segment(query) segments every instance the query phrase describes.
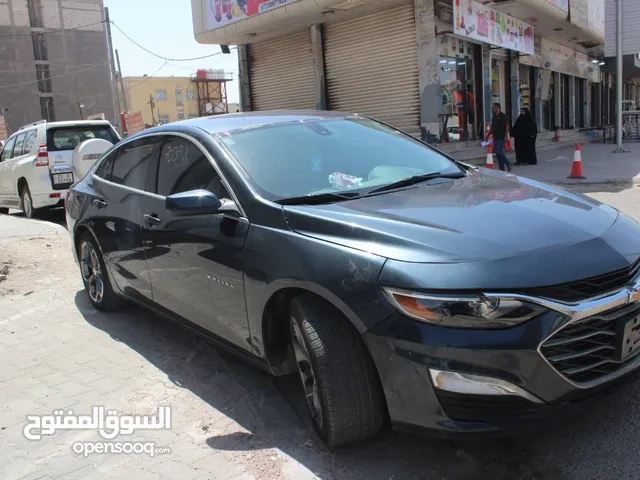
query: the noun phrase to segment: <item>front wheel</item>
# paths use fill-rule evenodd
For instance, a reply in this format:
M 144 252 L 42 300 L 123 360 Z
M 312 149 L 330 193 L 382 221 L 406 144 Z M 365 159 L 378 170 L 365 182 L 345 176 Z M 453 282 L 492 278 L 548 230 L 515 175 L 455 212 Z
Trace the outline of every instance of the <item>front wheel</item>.
M 82 278 L 85 288 L 91 302 L 96 309 L 103 311 L 109 311 L 118 307 L 120 303 L 112 288 L 108 273 L 101 254 L 92 236 L 87 232 L 82 238 L 79 244 L 79 260 Z
M 332 448 L 368 438 L 378 433 L 384 422 L 385 407 L 382 390 L 377 372 L 366 348 L 353 326 L 332 306 L 323 300 L 312 295 L 303 295 L 293 300 L 290 311 L 290 321 L 292 344 L 307 403 L 316 433 Z

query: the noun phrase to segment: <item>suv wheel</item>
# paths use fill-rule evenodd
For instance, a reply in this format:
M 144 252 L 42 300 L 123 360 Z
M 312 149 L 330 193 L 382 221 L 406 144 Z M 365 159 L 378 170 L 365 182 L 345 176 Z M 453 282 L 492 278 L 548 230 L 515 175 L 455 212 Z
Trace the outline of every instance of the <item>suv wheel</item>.
M 101 254 L 91 234 L 87 233 L 80 240 L 78 252 L 82 279 L 90 300 L 95 308 L 102 311 L 107 311 L 115 309 L 119 306 L 119 301 L 114 292 Z
M 385 407 L 382 390 L 377 372 L 366 348 L 355 329 L 334 307 L 317 297 L 307 294 L 293 299 L 290 311 L 290 323 L 293 348 L 307 403 L 316 432 L 329 446 L 334 447 L 365 439 L 374 435 L 382 428 L 385 416 Z
M 21 208 L 24 214 L 28 218 L 33 218 L 35 211 L 33 205 L 32 199 L 28 185 L 25 184 L 22 188 L 21 193 Z

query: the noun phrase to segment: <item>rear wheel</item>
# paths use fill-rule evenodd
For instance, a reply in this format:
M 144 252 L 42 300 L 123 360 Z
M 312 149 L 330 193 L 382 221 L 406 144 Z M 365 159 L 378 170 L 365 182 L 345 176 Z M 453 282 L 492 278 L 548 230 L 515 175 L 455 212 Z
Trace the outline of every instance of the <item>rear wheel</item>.
M 28 218 L 33 218 L 36 212 L 33 207 L 32 199 L 29 188 L 27 184 L 22 187 L 20 196 L 21 200 L 21 208 L 24 214 Z
M 114 292 L 101 254 L 92 235 L 86 232 L 80 240 L 78 252 L 81 272 L 83 282 L 87 293 L 91 302 L 96 309 L 103 311 L 109 311 L 118 307 L 120 303 Z
M 306 400 L 316 432 L 331 448 L 365 439 L 378 433 L 383 424 L 385 407 L 381 385 L 373 363 L 357 331 L 333 306 L 312 295 L 304 295 L 293 299 L 290 311 L 290 323 L 293 348 Z

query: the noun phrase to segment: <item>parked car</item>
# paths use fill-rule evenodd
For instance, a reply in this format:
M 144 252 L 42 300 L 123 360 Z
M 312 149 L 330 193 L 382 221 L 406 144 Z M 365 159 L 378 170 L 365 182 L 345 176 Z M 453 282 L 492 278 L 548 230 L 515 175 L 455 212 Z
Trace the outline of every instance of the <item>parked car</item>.
M 68 187 L 75 182 L 72 165 L 72 154 L 76 146 L 88 139 L 95 138 L 105 139 L 115 144 L 120 140 L 118 133 L 108 121 L 96 120 L 86 121 L 48 122 L 43 120 L 24 126 L 8 138 L 0 156 L 0 213 L 7 213 L 10 208 L 22 209 L 26 217 L 32 218 L 40 209 L 62 206 Z
M 639 369 L 640 225 L 616 210 L 587 197 L 507 173 L 468 166 L 387 125 L 362 116 L 327 112 L 255 112 L 195 119 L 155 128 L 128 138 L 101 159 L 84 179 L 71 188 L 66 209 L 73 249 L 89 299 L 98 310 L 113 310 L 126 298 L 183 323 L 277 376 L 298 372 L 315 429 L 326 444 L 337 446 L 371 437 L 382 428 L 386 418 L 398 429 L 453 435 L 484 434 L 538 422 L 551 412 L 574 407 Z

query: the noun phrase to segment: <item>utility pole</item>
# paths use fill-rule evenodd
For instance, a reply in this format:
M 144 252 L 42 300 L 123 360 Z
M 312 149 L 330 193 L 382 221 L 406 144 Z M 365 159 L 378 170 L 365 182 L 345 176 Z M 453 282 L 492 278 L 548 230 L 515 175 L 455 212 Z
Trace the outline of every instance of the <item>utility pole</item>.
M 622 103 L 623 97 L 623 47 L 622 43 L 623 35 L 623 5 L 623 0 L 617 0 L 616 3 L 617 10 L 616 15 L 616 38 L 617 42 L 616 49 L 617 56 L 616 75 L 616 103 L 617 107 L 616 130 L 616 148 L 613 153 L 624 153 L 622 132 L 623 126 Z
M 122 95 L 123 104 L 125 113 L 129 111 L 128 110 L 125 90 L 124 87 L 123 76 L 120 61 L 118 50 L 116 48 L 115 53 L 117 64 L 118 71 L 119 73 L 120 87 Z
M 107 37 L 111 76 L 112 82 L 111 82 L 113 98 L 113 105 L 115 120 L 121 134 L 123 134 L 123 127 L 119 107 L 119 99 L 118 95 L 115 62 L 113 51 L 112 37 L 111 32 L 109 10 L 105 6 L 105 22 Z
M 148 104 L 150 105 L 152 117 L 152 124 L 155 124 L 156 120 L 155 119 L 154 113 L 155 103 L 152 96 L 151 92 L 149 96 L 149 100 Z

